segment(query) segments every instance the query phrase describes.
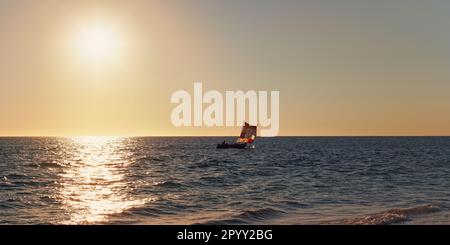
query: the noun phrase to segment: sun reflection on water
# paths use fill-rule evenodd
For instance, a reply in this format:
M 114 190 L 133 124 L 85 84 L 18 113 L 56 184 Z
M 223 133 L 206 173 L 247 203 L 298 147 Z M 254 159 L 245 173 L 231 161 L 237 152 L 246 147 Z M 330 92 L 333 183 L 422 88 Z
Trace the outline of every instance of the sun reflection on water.
M 111 214 L 118 214 L 129 208 L 142 205 L 147 201 L 144 199 L 137 199 L 130 195 L 130 186 L 124 179 L 127 167 L 130 163 L 128 152 L 121 149 L 126 138 L 114 137 L 78 137 L 70 139 L 73 151 L 71 158 L 62 174 L 62 187 L 60 193 L 62 201 L 66 210 L 69 215 L 69 220 L 63 223 L 71 224 L 96 223 L 106 222 Z

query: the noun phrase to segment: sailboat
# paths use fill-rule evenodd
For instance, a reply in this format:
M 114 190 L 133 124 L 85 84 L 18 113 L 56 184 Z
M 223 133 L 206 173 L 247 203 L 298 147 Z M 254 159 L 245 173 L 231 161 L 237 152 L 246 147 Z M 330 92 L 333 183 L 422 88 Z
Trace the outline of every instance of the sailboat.
M 224 141 L 220 144 L 216 145 L 218 149 L 237 148 L 241 148 L 240 149 L 248 147 L 252 145 L 256 138 L 257 130 L 257 126 L 253 126 L 245 122 L 240 135 L 236 142 L 232 143 L 228 143 Z

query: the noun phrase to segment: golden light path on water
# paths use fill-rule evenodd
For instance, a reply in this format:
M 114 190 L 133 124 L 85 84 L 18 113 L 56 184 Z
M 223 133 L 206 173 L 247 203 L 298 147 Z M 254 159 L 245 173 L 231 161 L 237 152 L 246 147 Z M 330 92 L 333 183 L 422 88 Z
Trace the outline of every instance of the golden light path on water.
M 70 218 L 62 223 L 69 224 L 80 224 L 99 223 L 108 221 L 109 215 L 120 213 L 129 208 L 140 206 L 152 199 L 138 199 L 130 195 L 128 183 L 124 179 L 127 167 L 132 163 L 129 159 L 130 151 L 126 151 L 122 149 L 125 138 L 115 137 L 78 137 L 74 138 L 70 138 L 71 144 L 71 155 L 65 164 L 65 171 L 61 174 L 62 180 L 62 187 L 59 193 L 65 209 Z

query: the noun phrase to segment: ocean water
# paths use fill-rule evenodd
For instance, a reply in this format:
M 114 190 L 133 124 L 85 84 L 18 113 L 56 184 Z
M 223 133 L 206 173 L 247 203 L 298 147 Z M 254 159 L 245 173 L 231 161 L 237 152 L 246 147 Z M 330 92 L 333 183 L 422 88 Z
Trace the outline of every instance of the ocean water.
M 214 149 L 217 143 L 235 138 L 211 137 L 145 137 L 139 138 L 103 137 L 80 137 L 76 138 L 0 138 L 0 224 L 450 224 L 450 137 L 294 137 L 258 138 L 255 149 Z

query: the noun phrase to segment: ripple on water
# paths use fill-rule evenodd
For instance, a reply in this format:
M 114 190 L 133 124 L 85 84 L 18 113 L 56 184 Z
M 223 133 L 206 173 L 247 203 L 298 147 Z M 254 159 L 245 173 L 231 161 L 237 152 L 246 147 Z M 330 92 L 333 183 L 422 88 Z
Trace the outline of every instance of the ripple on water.
M 170 224 L 203 223 L 246 224 L 310 224 L 336 223 L 345 224 L 398 224 L 422 221 L 429 224 L 437 221 L 445 223 L 450 205 L 448 194 L 450 187 L 450 164 L 450 137 L 392 137 L 388 138 L 366 137 L 294 137 L 258 138 L 255 150 L 215 150 L 216 145 L 226 138 L 202 137 L 157 137 L 78 137 L 73 138 L 0 138 L 0 223 L 17 224 L 60 223 L 97 224 L 112 224 L 157 223 Z M 431 203 L 440 205 L 422 205 Z

